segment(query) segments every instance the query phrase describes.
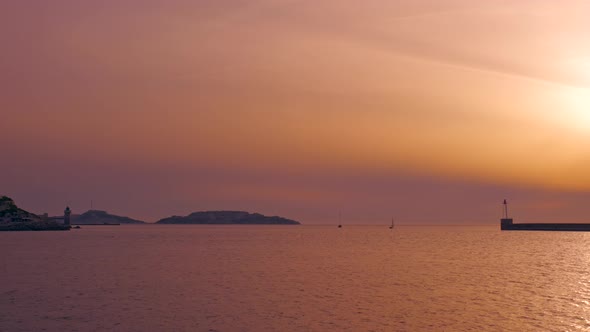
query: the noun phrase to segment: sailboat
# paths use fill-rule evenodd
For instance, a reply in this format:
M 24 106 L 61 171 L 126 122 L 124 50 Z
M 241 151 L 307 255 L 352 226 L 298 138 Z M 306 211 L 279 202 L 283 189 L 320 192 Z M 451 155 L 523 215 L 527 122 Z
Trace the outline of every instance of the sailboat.
M 390 225 L 389 229 L 394 229 L 394 220 L 392 217 L 391 226 Z

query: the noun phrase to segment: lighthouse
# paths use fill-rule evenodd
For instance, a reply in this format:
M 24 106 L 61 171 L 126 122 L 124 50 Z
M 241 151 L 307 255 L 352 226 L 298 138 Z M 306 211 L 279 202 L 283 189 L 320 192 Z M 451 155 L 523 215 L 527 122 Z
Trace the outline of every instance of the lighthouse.
M 503 217 L 501 220 L 501 230 L 509 229 L 513 224 L 513 219 L 508 217 L 508 204 L 506 199 L 504 199 L 503 206 L 504 210 Z
M 69 226 L 70 226 L 70 219 L 71 211 L 68 205 L 64 211 L 64 225 Z

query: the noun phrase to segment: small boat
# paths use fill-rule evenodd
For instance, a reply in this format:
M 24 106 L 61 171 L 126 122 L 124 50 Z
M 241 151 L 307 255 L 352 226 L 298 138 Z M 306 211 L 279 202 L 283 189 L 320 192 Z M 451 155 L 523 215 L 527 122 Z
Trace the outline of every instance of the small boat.
M 392 217 L 391 226 L 390 225 L 389 229 L 394 229 L 394 220 Z
M 342 228 L 342 225 L 340 224 L 339 223 L 338 228 Z
M 72 228 L 76 229 L 78 229 L 82 228 L 78 225 L 77 225 Z

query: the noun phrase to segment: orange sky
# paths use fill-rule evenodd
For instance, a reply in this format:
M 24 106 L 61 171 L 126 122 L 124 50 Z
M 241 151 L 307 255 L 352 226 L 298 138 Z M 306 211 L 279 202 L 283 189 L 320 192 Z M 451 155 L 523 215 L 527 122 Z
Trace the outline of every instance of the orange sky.
M 0 4 L 0 116 L 0 138 L 5 152 L 0 167 L 0 193 L 10 195 L 31 211 L 58 213 L 66 203 L 82 212 L 93 198 L 102 209 L 152 221 L 170 215 L 206 209 L 242 209 L 294 218 L 309 223 L 332 222 L 339 210 L 356 222 L 376 222 L 397 214 L 412 222 L 496 220 L 499 200 L 515 197 L 524 217 L 584 219 L 590 214 L 590 118 L 590 4 L 586 1 L 434 1 L 338 0 L 318 1 L 272 0 L 232 1 L 145 0 L 91 1 L 57 0 L 52 2 L 9 0 Z

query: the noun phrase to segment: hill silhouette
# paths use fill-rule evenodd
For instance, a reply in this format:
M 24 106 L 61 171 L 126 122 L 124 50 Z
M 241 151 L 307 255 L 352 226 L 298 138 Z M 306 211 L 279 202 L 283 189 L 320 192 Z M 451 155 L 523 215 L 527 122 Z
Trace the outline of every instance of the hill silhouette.
M 179 216 L 174 216 L 162 219 L 157 222 L 157 224 L 254 224 L 267 225 L 271 224 L 290 225 L 296 225 L 300 224 L 299 222 L 281 217 L 275 216 L 266 216 L 256 213 L 250 213 L 242 211 L 203 211 L 201 212 L 195 212 L 185 217 Z
M 37 231 L 60 230 L 69 230 L 70 227 L 53 221 L 47 220 L 35 214 L 29 212 L 18 207 L 12 199 L 6 196 L 0 196 L 0 231 Z
M 20 208 L 15 204 L 14 200 L 9 197 L 5 196 L 0 196 L 0 220 L 4 219 L 5 221 L 12 220 L 10 221 L 19 219 L 21 220 L 25 219 L 30 220 L 40 220 L 40 217 L 35 214 L 29 212 Z
M 144 224 L 145 222 L 127 217 L 110 214 L 108 212 L 99 210 L 90 210 L 82 214 L 75 214 L 71 216 L 71 224 L 78 224 L 82 225 L 87 224 Z

